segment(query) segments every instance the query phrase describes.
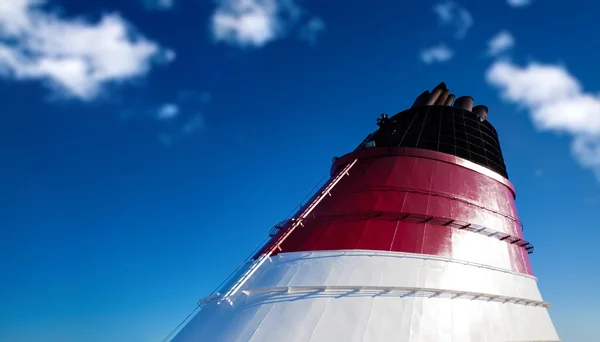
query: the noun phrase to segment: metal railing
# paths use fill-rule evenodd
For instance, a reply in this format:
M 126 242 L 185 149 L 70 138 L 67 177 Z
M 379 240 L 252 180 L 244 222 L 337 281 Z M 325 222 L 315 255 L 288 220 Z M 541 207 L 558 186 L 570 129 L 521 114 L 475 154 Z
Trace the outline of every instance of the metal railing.
M 401 293 L 403 297 L 408 296 L 425 296 L 431 298 L 440 298 L 459 299 L 480 300 L 490 302 L 508 303 L 549 308 L 551 307 L 551 303 L 519 297 L 505 296 L 494 294 L 455 290 L 434 288 L 416 287 L 386 286 L 292 286 L 260 288 L 241 291 L 246 295 L 250 295 L 264 293 L 275 293 L 279 292 L 288 293 L 295 293 L 304 292 L 319 293 L 328 292 L 330 293 L 351 292 L 359 294 L 388 295 L 392 295 L 394 292 Z M 307 298 L 304 294 L 302 297 Z
M 229 298 L 236 294 L 239 289 L 243 286 L 262 265 L 276 250 L 280 249 L 281 244 L 291 235 L 295 229 L 303 225 L 303 220 L 307 218 L 311 213 L 321 202 L 324 198 L 331 195 L 331 191 L 339 182 L 343 177 L 349 175 L 350 169 L 359 161 L 356 158 L 354 161 L 346 165 L 343 170 L 336 175 L 323 190 L 302 212 L 297 218 L 292 218 L 291 221 L 293 222 L 289 228 L 283 233 L 279 237 L 267 250 L 267 251 L 257 258 L 250 267 L 226 293 L 225 293 L 220 301 L 225 300 L 232 304 Z

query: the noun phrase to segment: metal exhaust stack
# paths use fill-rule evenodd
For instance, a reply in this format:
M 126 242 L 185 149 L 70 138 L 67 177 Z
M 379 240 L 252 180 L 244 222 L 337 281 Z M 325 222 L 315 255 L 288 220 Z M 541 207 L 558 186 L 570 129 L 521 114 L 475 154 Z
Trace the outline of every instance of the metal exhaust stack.
M 424 105 L 437 105 L 452 106 L 470 111 L 476 114 L 482 122 L 487 120 L 488 111 L 488 107 L 481 105 L 474 106 L 474 99 L 469 96 L 462 96 L 455 100 L 455 94 L 450 94 L 450 90 L 446 86 L 444 81 L 433 89 L 431 93 L 427 90 L 420 94 L 415 101 L 412 108 Z

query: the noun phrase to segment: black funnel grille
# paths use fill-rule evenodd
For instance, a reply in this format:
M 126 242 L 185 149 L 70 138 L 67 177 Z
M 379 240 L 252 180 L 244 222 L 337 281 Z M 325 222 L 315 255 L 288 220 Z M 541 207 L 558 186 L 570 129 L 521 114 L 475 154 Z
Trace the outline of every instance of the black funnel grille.
M 449 106 L 434 106 L 419 106 L 399 113 L 380 124 L 380 129 L 374 133 L 372 139 L 377 147 L 387 147 L 394 146 L 427 149 L 454 155 L 465 159 L 488 168 L 508 179 L 508 175 L 501 150 L 497 133 L 493 126 L 487 121 L 480 121 L 479 117 L 471 111 Z

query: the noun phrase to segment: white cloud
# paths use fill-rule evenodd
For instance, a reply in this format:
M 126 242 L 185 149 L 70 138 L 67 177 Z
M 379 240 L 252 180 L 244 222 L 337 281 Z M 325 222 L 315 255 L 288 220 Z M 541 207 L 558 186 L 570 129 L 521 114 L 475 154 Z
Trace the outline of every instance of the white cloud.
M 496 35 L 488 41 L 488 55 L 495 56 L 500 54 L 510 49 L 514 46 L 515 42 L 513 37 L 511 33 L 507 31 L 501 31 Z
M 0 2 L 0 76 L 20 80 L 43 80 L 64 95 L 84 100 L 90 100 L 97 96 L 106 84 L 124 81 L 145 75 L 157 59 L 166 53 L 165 62 L 174 58 L 174 52 L 166 52 L 157 44 L 139 35 L 118 14 L 107 14 L 94 24 L 81 18 L 65 19 L 54 13 L 44 10 L 45 0 L 12 0 Z
M 507 2 L 510 6 L 515 7 L 522 7 L 530 5 L 532 2 L 532 0 L 507 0 Z
M 211 28 L 213 37 L 215 41 L 241 47 L 260 47 L 274 40 L 284 37 L 297 22 L 304 11 L 292 0 L 219 0 L 219 4 L 211 19 Z
M 179 113 L 179 106 L 176 105 L 171 103 L 166 103 L 168 104 L 163 104 L 159 109 L 157 115 L 158 118 L 164 120 L 169 120 L 175 118 Z
M 572 136 L 571 152 L 581 166 L 593 170 L 600 181 L 600 95 L 591 94 L 583 91 L 581 83 L 562 66 L 533 63 L 523 67 L 504 61 L 497 61 L 487 70 L 486 78 L 489 83 L 501 89 L 502 98 L 507 101 L 518 104 L 528 110 L 535 126 L 541 130 L 568 134 Z
M 299 33 L 300 38 L 307 41 L 312 45 L 316 43 L 317 36 L 323 31 L 325 30 L 325 24 L 323 20 L 317 17 L 314 17 L 306 23 L 303 27 Z
M 142 0 L 146 8 L 150 10 L 168 10 L 173 8 L 175 4 L 175 0 Z
M 473 17 L 465 8 L 454 2 L 450 1 L 445 1 L 447 2 L 436 4 L 433 8 L 434 12 L 436 13 L 440 22 L 444 26 L 454 28 L 454 34 L 456 39 L 463 39 L 473 24 Z
M 440 44 L 435 46 L 428 48 L 422 51 L 420 57 L 423 62 L 427 64 L 430 64 L 438 62 L 440 63 L 448 61 L 453 58 L 454 52 L 444 44 Z

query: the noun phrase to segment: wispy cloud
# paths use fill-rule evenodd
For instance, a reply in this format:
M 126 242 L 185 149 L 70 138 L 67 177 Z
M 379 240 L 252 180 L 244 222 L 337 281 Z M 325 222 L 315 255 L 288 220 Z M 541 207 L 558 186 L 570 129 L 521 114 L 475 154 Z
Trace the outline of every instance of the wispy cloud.
M 183 139 L 190 138 L 198 132 L 203 130 L 206 128 L 204 115 L 200 112 L 196 112 L 183 119 L 182 117 L 178 124 L 170 125 L 170 128 L 169 132 L 163 132 L 158 135 L 158 139 L 160 143 L 166 146 L 170 146 L 174 143 Z
M 426 49 L 421 51 L 420 57 L 423 62 L 427 64 L 438 63 L 442 63 L 448 61 L 453 58 L 454 52 L 448 47 L 444 44 L 440 44 Z
M 181 102 L 196 103 L 202 105 L 210 103 L 212 99 L 211 93 L 207 91 L 198 91 L 190 89 L 184 89 L 177 92 L 177 100 Z
M 209 92 L 188 89 L 177 92 L 177 99 L 171 103 L 165 103 L 156 110 L 156 117 L 162 124 L 161 128 L 162 132 L 158 136 L 159 140 L 163 145 L 168 146 L 177 141 L 191 137 L 202 130 L 206 129 L 206 124 L 205 117 L 203 113 L 207 106 L 211 101 L 212 96 Z
M 187 120 L 182 127 L 182 133 L 186 135 L 189 135 L 196 132 L 197 131 L 203 129 L 205 125 L 205 121 L 203 116 L 199 113 L 195 113 L 192 117 Z
M 300 30 L 299 35 L 300 39 L 306 40 L 309 44 L 313 45 L 316 43 L 317 37 L 321 32 L 325 30 L 325 24 L 322 18 L 314 17 L 308 21 Z
M 285 37 L 307 12 L 298 5 L 295 0 L 219 0 L 219 3 L 211 19 L 211 29 L 214 40 L 238 47 L 261 47 L 270 42 Z M 322 22 L 313 22 L 313 28 L 321 29 L 325 26 Z
M 88 101 L 95 98 L 106 84 L 125 81 L 145 75 L 161 57 L 164 63 L 174 58 L 174 53 L 163 49 L 156 43 L 145 38 L 136 32 L 126 21 L 116 14 L 105 14 L 98 22 L 92 23 L 81 18 L 67 20 L 57 14 L 43 9 L 44 0 L 12 0 L 0 2 L 0 77 L 22 80 L 41 80 L 62 95 Z
M 141 0 L 146 9 L 151 10 L 167 10 L 172 9 L 175 5 L 175 0 Z
M 169 103 L 166 103 L 159 107 L 157 114 L 157 118 L 161 120 L 170 120 L 176 117 L 179 113 L 179 106 L 175 104 Z
M 542 176 L 543 176 L 544 172 L 543 169 L 536 169 L 534 173 L 535 177 L 539 177 L 538 178 Z
M 509 102 L 517 104 L 528 111 L 535 126 L 542 131 L 550 131 L 569 134 L 572 138 L 571 147 L 571 152 L 580 165 L 593 171 L 600 182 L 600 95 L 584 92 L 580 83 L 564 66 L 533 63 L 523 67 L 504 61 L 497 61 L 487 70 L 486 79 L 490 84 L 500 89 L 502 98 Z
M 200 103 L 203 104 L 209 104 L 212 99 L 212 94 L 206 91 L 202 91 L 204 92 L 201 92 L 198 98 Z
M 589 205 L 596 205 L 600 203 L 600 196 L 589 196 L 584 198 L 584 203 L 588 204 Z
M 505 52 L 513 48 L 515 43 L 514 39 L 511 33 L 505 30 L 500 32 L 488 41 L 488 55 L 492 56 L 496 56 Z
M 457 39 L 463 39 L 466 35 L 473 24 L 473 18 L 469 11 L 468 11 L 463 7 L 456 3 L 451 1 L 445 1 L 447 2 L 436 4 L 433 8 L 434 12 L 437 14 L 439 22 L 445 27 L 451 28 L 454 32 L 454 37 Z
M 532 2 L 532 0 L 507 0 L 507 3 L 512 7 L 524 7 L 530 5 Z

